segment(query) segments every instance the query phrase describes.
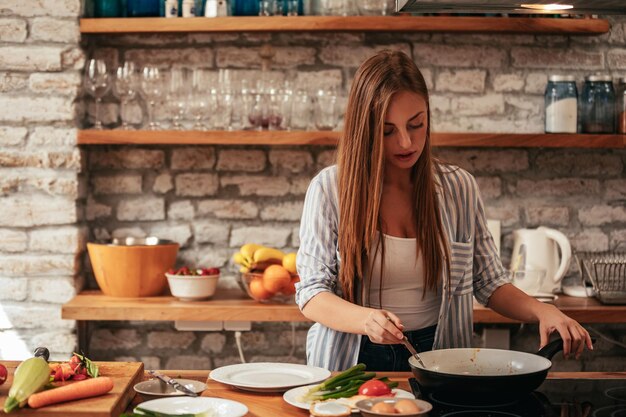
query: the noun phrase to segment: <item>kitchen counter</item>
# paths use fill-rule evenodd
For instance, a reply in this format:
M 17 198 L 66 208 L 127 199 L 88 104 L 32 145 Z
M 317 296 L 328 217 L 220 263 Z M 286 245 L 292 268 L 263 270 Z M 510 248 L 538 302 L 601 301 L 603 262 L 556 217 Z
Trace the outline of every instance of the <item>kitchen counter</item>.
M 243 321 L 266 322 L 305 322 L 309 321 L 299 310 L 295 304 L 259 303 L 251 299 L 240 290 L 219 290 L 213 298 L 206 301 L 184 302 L 170 296 L 135 298 L 121 298 L 105 296 L 100 291 L 84 291 L 62 306 L 62 318 L 83 321 L 94 321 L 98 320 L 113 321 L 117 320 L 152 321 Z M 569 316 L 582 323 L 626 323 L 626 305 L 603 305 L 594 298 L 578 298 L 560 295 L 554 304 Z M 516 322 L 496 313 L 490 309 L 476 303 L 474 303 L 474 323 L 512 323 Z
M 216 397 L 234 400 L 245 404 L 249 409 L 248 417 L 305 417 L 309 415 L 308 411 L 291 406 L 282 399 L 282 393 L 257 393 L 242 391 L 208 379 L 209 371 L 171 371 L 160 371 L 172 377 L 186 378 L 207 382 L 207 390 L 201 395 L 205 396 Z M 626 372 L 554 372 L 549 374 L 548 378 L 543 385 L 555 384 L 562 379 L 561 383 L 568 383 L 572 380 L 612 380 L 617 385 L 626 387 Z M 408 372 L 387 373 L 377 372 L 378 376 L 387 376 L 391 379 L 399 382 L 398 388 L 411 391 L 408 380 L 413 375 Z M 145 400 L 141 395 L 136 395 L 128 410 Z M 144 378 L 149 379 L 148 374 Z M 556 406 L 562 407 L 561 403 Z M 585 397 L 579 400 L 584 401 Z

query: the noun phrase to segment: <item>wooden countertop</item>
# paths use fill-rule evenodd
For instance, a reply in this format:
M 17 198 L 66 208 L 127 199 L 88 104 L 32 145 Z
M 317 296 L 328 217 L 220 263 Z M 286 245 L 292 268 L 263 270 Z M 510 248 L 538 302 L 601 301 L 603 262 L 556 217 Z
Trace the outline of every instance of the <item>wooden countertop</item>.
M 303 316 L 295 304 L 264 304 L 256 302 L 239 290 L 218 290 L 215 296 L 208 301 L 182 302 L 171 296 L 165 296 L 138 298 L 121 298 L 105 296 L 100 291 L 84 291 L 62 306 L 62 318 L 84 321 L 94 321 L 98 320 L 171 321 L 181 320 L 190 321 L 243 321 L 266 322 L 305 322 L 309 320 Z M 626 323 L 626 305 L 603 305 L 594 298 L 578 298 L 560 295 L 554 304 L 569 316 L 582 323 Z M 474 323 L 512 323 L 516 322 L 496 313 L 490 309 L 474 303 Z
M 207 388 L 202 395 L 204 396 L 224 398 L 240 402 L 246 405 L 249 409 L 248 417 L 305 417 L 309 416 L 308 410 L 299 409 L 286 403 L 282 398 L 282 393 L 256 393 L 238 390 L 212 380 L 208 378 L 209 370 L 197 371 L 167 370 L 161 372 L 171 377 L 192 379 L 206 382 Z M 626 372 L 553 372 L 548 375 L 548 379 L 626 379 Z M 410 391 L 408 379 L 413 375 L 409 372 L 377 372 L 377 376 L 387 376 L 392 380 L 400 382 L 398 388 Z M 136 395 L 129 409 L 146 400 L 142 395 Z M 148 374 L 144 378 L 149 379 Z

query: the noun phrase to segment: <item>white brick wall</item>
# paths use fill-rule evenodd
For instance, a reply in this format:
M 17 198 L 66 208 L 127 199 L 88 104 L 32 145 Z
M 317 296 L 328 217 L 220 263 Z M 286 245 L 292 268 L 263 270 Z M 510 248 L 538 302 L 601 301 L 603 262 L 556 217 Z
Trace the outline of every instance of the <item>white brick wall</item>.
M 0 207 L 0 307 L 9 315 L 0 321 L 0 359 L 24 357 L 38 344 L 46 344 L 63 360 L 75 346 L 74 322 L 60 320 L 60 304 L 72 297 L 82 284 L 80 255 L 89 230 L 91 239 L 156 234 L 181 243 L 179 263 L 220 266 L 224 273 L 219 286 L 237 285 L 228 259 L 242 243 L 257 242 L 293 251 L 299 244 L 299 223 L 303 199 L 310 180 L 320 169 L 334 162 L 335 149 L 314 147 L 145 146 L 76 148 L 75 105 L 85 58 L 78 32 L 79 0 L 4 0 L 0 6 L 0 108 L 11 110 L 0 112 Z M 276 53 L 272 77 L 294 79 L 297 88 L 348 87 L 357 66 L 374 51 L 389 48 L 407 51 L 422 69 L 430 90 L 434 130 L 466 132 L 543 132 L 543 94 L 549 73 L 574 74 L 579 81 L 590 72 L 605 72 L 621 77 L 626 69 L 626 19 L 616 18 L 610 35 L 589 37 L 399 33 L 257 33 L 97 36 L 88 38 L 88 52 L 105 58 L 113 66 L 126 59 L 168 66 L 174 64 L 235 69 L 238 76 L 253 80 L 260 76 L 258 50 L 264 42 L 273 42 Z M 576 250 L 604 250 L 626 238 L 624 150 L 484 149 L 439 149 L 440 156 L 475 173 L 485 201 L 487 216 L 503 220 L 504 252 L 510 251 L 510 232 L 518 227 L 553 226 L 565 231 Z M 167 323 L 123 322 L 97 326 L 91 342 L 97 359 L 144 360 L 147 367 L 208 368 L 238 361 L 231 333 L 178 333 Z M 249 359 L 304 361 L 303 343 L 307 325 L 298 325 L 296 357 L 290 357 L 291 331 L 284 323 L 256 327 L 243 338 Z M 105 113 L 114 119 L 119 111 L 114 98 L 108 95 Z
M 125 36 L 114 42 L 99 38 L 99 50 L 115 61 L 120 56 L 168 55 L 172 49 L 179 49 L 174 59 L 166 58 L 168 64 L 178 60 L 197 66 L 201 55 L 208 57 L 205 66 L 234 69 L 239 77 L 258 79 L 258 51 L 262 42 L 272 40 L 278 54 L 271 76 L 277 79 L 293 77 L 298 88 L 347 87 L 358 64 L 377 49 L 390 48 L 407 51 L 421 67 L 430 90 L 434 131 L 524 133 L 543 133 L 543 95 L 549 73 L 572 73 L 580 80 L 588 73 L 605 70 L 618 77 L 625 67 L 620 60 L 626 44 L 619 22 L 609 37 L 584 37 L 598 41 L 583 41 L 578 38 L 520 35 L 402 34 L 262 34 L 188 35 L 186 39 L 172 36 Z M 128 157 L 139 150 L 133 146 L 117 152 L 89 150 L 92 176 L 111 175 L 111 169 L 123 175 L 141 175 L 144 182 L 143 193 L 164 198 L 168 217 L 160 221 L 135 221 L 139 227 L 115 221 L 115 210 L 98 218 L 97 232 L 137 234 L 178 229 L 186 240 L 188 224 L 192 233 L 179 255 L 178 264 L 213 265 L 224 268 L 220 288 L 235 287 L 237 276 L 229 258 L 242 243 L 255 242 L 290 250 L 299 246 L 299 223 L 304 195 L 313 175 L 336 160 L 334 148 L 304 147 L 179 146 L 144 149 L 144 157 Z M 576 250 L 603 250 L 626 236 L 625 213 L 619 207 L 626 195 L 623 151 L 611 150 L 437 148 L 437 155 L 470 171 L 476 176 L 486 207 L 487 217 L 502 220 L 504 262 L 508 265 L 512 230 L 524 227 L 551 226 L 564 231 Z M 171 337 L 172 326 L 146 324 L 138 333 L 144 344 L 103 356 L 146 358 L 165 367 L 215 367 L 239 361 L 231 333 L 195 333 L 195 338 L 185 335 L 175 353 L 159 347 Z M 303 361 L 306 324 L 297 333 L 296 357 L 289 357 L 291 331 L 265 324 L 244 335 L 244 349 L 249 360 L 274 360 Z M 114 194 L 98 195 L 92 189 L 90 195 L 104 212 L 118 202 Z M 197 44 L 197 56 L 189 55 L 187 42 Z M 559 369 L 570 369 L 567 364 L 558 364 Z M 272 354 L 265 352 L 271 343 Z M 148 166 L 137 166 L 149 160 Z

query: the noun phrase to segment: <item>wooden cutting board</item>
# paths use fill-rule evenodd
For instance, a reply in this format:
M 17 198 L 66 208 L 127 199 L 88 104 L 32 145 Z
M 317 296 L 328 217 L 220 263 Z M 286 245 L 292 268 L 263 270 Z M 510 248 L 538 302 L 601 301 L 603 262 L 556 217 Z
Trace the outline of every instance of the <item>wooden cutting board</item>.
M 53 417 L 57 416 L 70 417 L 117 417 L 126 410 L 127 406 L 135 394 L 132 386 L 143 380 L 143 363 L 131 362 L 95 362 L 99 367 L 100 376 L 107 376 L 113 379 L 114 387 L 109 393 L 102 396 L 78 400 L 45 407 L 35 410 L 26 407 L 9 414 L 16 416 L 48 416 Z M 2 409 L 12 383 L 14 371 L 20 362 L 10 361 L 2 361 L 1 363 L 7 367 L 9 375 L 7 380 L 0 388 L 0 414 L 4 414 Z

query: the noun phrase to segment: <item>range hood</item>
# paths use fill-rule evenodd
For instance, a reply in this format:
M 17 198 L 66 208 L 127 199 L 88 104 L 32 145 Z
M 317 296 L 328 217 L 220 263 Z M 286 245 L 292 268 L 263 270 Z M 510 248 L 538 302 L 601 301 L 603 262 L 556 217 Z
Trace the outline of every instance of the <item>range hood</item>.
M 626 0 L 540 0 L 396 0 L 396 10 L 400 12 L 419 13 L 487 13 L 534 14 L 595 14 L 599 15 L 616 14 L 626 14 Z

